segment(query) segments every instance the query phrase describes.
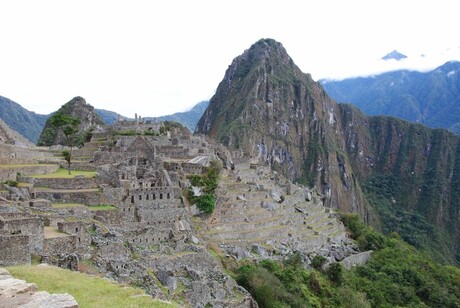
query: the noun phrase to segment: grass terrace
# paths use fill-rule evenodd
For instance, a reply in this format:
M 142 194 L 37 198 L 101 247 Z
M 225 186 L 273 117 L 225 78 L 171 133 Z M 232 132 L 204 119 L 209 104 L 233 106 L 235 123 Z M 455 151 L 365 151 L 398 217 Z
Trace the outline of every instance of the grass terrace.
M 53 164 L 0 164 L 0 169 L 12 169 L 24 167 L 28 167 L 45 166 L 56 166 Z
M 81 207 L 85 206 L 84 204 L 74 203 L 52 203 L 52 207 L 58 209 L 70 208 Z
M 36 175 L 32 175 L 31 177 L 36 178 L 73 178 L 78 175 L 80 176 L 84 176 L 88 178 L 94 178 L 96 175 L 96 171 L 91 171 L 75 170 L 71 170 L 71 174 L 69 176 L 68 171 L 68 170 L 63 168 L 59 168 L 56 172 L 47 174 Z
M 53 203 L 52 206 L 53 208 L 62 209 L 80 207 L 86 207 L 91 210 L 94 211 L 109 211 L 119 209 L 114 205 L 104 204 L 87 206 L 83 204 L 77 203 Z
M 176 305 L 158 300 L 153 299 L 142 290 L 126 286 L 98 277 L 90 276 L 85 274 L 51 266 L 19 266 L 9 267 L 8 269 L 15 278 L 22 279 L 37 285 L 39 290 L 43 290 L 52 293 L 67 293 L 73 296 L 82 308 L 89 307 L 161 307 L 177 307 Z
M 89 209 L 93 211 L 108 211 L 115 210 L 119 209 L 117 207 L 113 205 L 109 205 L 101 204 L 102 205 L 98 205 L 88 206 Z

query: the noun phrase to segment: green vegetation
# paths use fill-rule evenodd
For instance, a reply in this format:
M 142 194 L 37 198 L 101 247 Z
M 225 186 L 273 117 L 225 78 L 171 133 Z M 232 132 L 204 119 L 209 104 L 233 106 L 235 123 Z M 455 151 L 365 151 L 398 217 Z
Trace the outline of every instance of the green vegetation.
M 84 176 L 88 178 L 93 178 L 97 175 L 95 171 L 93 171 L 73 170 L 73 174 L 68 174 L 68 170 L 61 168 L 56 171 L 57 172 L 47 174 L 33 175 L 30 177 L 37 178 L 73 178 L 76 176 Z
M 113 133 L 114 135 L 123 136 L 131 136 L 140 135 L 140 133 L 139 133 L 134 130 L 126 130 L 122 131 L 116 131 Z
M 18 187 L 19 184 L 18 181 L 12 180 L 7 180 L 3 183 L 5 184 L 12 187 Z
M 118 208 L 114 205 L 105 204 L 102 204 L 98 205 L 94 205 L 88 206 L 89 209 L 93 211 L 106 211 L 117 210 Z
M 154 129 L 150 127 L 144 130 L 144 135 L 149 136 L 159 136 L 159 133 L 158 132 L 153 130 Z
M 44 135 L 42 134 L 46 141 L 43 140 L 41 135 L 41 145 L 52 145 L 56 143 L 58 138 L 58 134 L 61 133 L 64 135 L 65 145 L 69 146 L 69 151 L 66 150 L 62 152 L 63 155 L 68 164 L 68 173 L 71 174 L 71 170 L 70 168 L 71 164 L 72 152 L 73 147 L 79 144 L 83 143 L 78 135 L 80 120 L 67 114 L 58 111 L 49 118 L 47 122 L 50 125 L 42 131 L 48 133 Z M 86 139 L 86 134 L 82 138 Z
M 159 134 L 162 135 L 166 135 L 167 133 L 168 132 L 172 130 L 170 129 L 176 128 L 180 128 L 180 129 L 184 128 L 181 124 L 173 121 L 164 121 L 162 125 L 159 129 Z
M 213 160 L 210 167 L 208 167 L 205 174 L 199 175 L 193 175 L 187 176 L 192 186 L 199 187 L 202 189 L 203 194 L 199 196 L 195 196 L 191 187 L 189 189 L 187 193 L 187 197 L 189 201 L 197 205 L 198 208 L 203 212 L 208 214 L 213 212 L 215 207 L 215 203 L 214 192 L 217 187 L 218 180 L 219 174 L 222 168 L 222 163 L 218 160 Z
M 260 307 L 421 307 L 460 307 L 460 269 L 452 266 L 442 266 L 423 253 L 401 240 L 397 234 L 386 237 L 363 224 L 357 215 L 344 214 L 340 217 L 362 249 L 375 249 L 370 260 L 367 264 L 346 271 L 338 262 L 324 268 L 324 258 L 316 257 L 312 260 L 312 270 L 305 269 L 302 265 L 300 254 L 294 254 L 284 262 L 264 260 L 257 263 L 247 260 L 240 261 L 241 265 L 234 273 L 238 283 L 244 287 L 254 296 Z
M 81 207 L 85 206 L 83 204 L 75 203 L 52 203 L 52 207 L 55 208 L 59 209 L 68 208 Z
M 37 284 L 39 290 L 44 290 L 50 293 L 67 293 L 73 296 L 82 308 L 88 307 L 174 307 L 174 305 L 153 299 L 149 296 L 145 295 L 144 291 L 130 287 L 123 286 L 105 279 L 63 269 L 49 266 L 17 266 L 7 268 L 14 277 L 21 279 Z
M 399 203 L 394 202 L 395 198 L 403 197 L 402 191 L 406 191 L 410 197 L 409 189 L 407 186 L 411 185 L 411 181 L 401 181 L 391 175 L 376 175 L 369 179 L 363 186 L 365 195 L 371 206 L 375 209 L 379 216 L 382 232 L 386 234 L 393 232 L 400 234 L 404 241 L 427 253 L 440 262 L 445 263 L 451 263 L 460 262 L 460 254 L 448 243 L 452 241 L 451 236 L 434 225 L 429 222 L 426 217 L 420 213 L 408 210 Z M 416 178 L 412 180 L 419 182 Z

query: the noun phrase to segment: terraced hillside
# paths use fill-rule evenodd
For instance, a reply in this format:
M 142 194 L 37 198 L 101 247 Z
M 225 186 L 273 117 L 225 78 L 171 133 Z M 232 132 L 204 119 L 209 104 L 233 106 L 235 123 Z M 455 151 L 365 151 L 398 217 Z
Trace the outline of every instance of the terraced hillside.
M 343 225 L 338 221 L 337 216 L 331 209 L 322 206 L 322 196 L 316 192 L 290 183 L 266 167 L 260 167 L 248 162 L 235 165 L 235 171 L 224 170 L 216 192 L 218 196 L 216 210 L 206 221 L 199 233 L 205 240 L 218 246 L 238 258 L 252 257 L 261 258 L 269 256 L 276 258 L 295 252 L 300 252 L 305 255 L 315 254 L 324 248 L 328 253 L 332 251 L 331 247 L 338 245 L 345 248 L 348 243 Z M 353 249 L 351 245 L 347 253 L 352 253 Z

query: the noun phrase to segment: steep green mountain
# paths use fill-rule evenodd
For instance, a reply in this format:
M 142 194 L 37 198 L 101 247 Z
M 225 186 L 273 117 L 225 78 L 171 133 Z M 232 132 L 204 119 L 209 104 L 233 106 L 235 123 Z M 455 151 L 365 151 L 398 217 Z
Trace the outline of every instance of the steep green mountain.
M 184 126 L 188 128 L 192 132 L 194 132 L 197 123 L 200 118 L 207 107 L 210 101 L 202 101 L 195 105 L 191 110 L 184 112 L 179 112 L 169 115 L 158 117 L 147 117 L 146 120 L 165 121 L 172 121 L 180 123 Z
M 260 164 L 266 164 L 283 173 L 289 178 L 315 188 L 322 194 L 325 205 L 349 212 L 358 212 L 365 221 L 386 232 L 397 231 L 409 242 L 432 253 L 438 260 L 460 264 L 460 180 L 460 138 L 442 129 L 434 130 L 391 117 L 369 117 L 350 105 L 338 104 L 328 96 L 324 89 L 307 74 L 302 73 L 289 56 L 281 44 L 271 39 L 263 39 L 254 44 L 240 56 L 234 59 L 197 126 L 197 131 L 215 138 L 230 147 L 258 159 Z
M 86 139 L 86 135 L 90 134 L 97 126 L 106 124 L 95 111 L 94 107 L 86 103 L 86 101 L 81 97 L 76 97 L 62 106 L 57 112 L 50 116 L 46 122 L 39 139 L 37 143 L 39 145 L 47 146 L 59 144 L 65 145 L 66 143 L 65 136 L 58 130 L 52 126 L 52 118 L 60 114 L 69 116 L 79 120 L 77 140 L 81 140 L 82 143 Z
M 16 131 L 29 140 L 34 143 L 36 143 L 39 137 L 48 116 L 46 115 L 41 115 L 27 110 L 20 105 L 7 98 L 0 96 L 0 118 L 12 129 Z
M 363 195 L 357 182 L 352 178 L 351 166 L 345 154 L 346 146 L 343 137 L 338 133 L 342 129 L 339 106 L 328 97 L 320 85 L 313 80 L 309 74 L 304 74 L 294 63 L 280 43 L 270 39 L 262 39 L 253 45 L 240 56 L 233 60 L 202 118 L 197 124 L 197 132 L 210 135 L 229 147 L 241 150 L 248 155 L 258 159 L 262 163 L 270 164 L 275 170 L 281 171 L 291 180 L 303 182 L 318 189 L 324 196 L 324 205 L 365 214 Z
M 389 115 L 414 122 L 420 123 L 435 128 L 446 128 L 455 133 L 460 134 L 460 62 L 448 62 L 432 71 L 424 73 L 405 70 L 391 72 L 369 77 L 352 78 L 339 81 L 324 80 L 320 81 L 329 95 L 338 102 L 354 104 L 364 112 L 371 115 Z

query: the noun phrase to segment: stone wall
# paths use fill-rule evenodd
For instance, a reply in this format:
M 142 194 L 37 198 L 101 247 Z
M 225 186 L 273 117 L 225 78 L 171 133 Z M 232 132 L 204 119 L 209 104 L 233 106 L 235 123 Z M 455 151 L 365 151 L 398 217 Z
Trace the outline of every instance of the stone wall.
M 104 199 L 106 199 L 108 204 L 118 205 L 123 198 L 124 193 L 124 189 L 122 188 L 116 188 L 108 187 L 104 187 L 103 189 Z
M 51 157 L 50 153 L 43 151 L 38 148 L 25 148 L 7 144 L 0 144 L 0 164 L 21 164 L 32 163 Z
M 173 158 L 186 158 L 190 157 L 189 150 L 188 148 L 184 148 L 183 146 L 177 146 L 170 145 L 166 146 L 159 146 L 157 152 L 161 156 Z
M 87 229 L 87 225 L 83 223 L 78 221 L 71 222 L 65 221 L 67 222 L 58 222 L 57 225 L 59 231 L 62 232 L 73 235 L 75 235 L 75 244 L 78 253 L 82 254 L 88 250 L 91 243 L 91 237 Z
M 36 191 L 35 194 L 36 198 L 45 199 L 51 200 L 52 202 L 65 203 L 78 203 L 82 204 L 89 205 L 110 204 L 107 199 L 105 195 L 100 191 L 93 190 L 89 191 L 60 191 Z
M 27 264 L 31 264 L 31 255 L 29 249 L 29 236 L 25 235 L 0 235 L 0 266 L 9 266 Z
M 57 189 L 70 189 L 68 188 L 77 189 L 87 189 L 97 187 L 96 182 L 94 178 L 39 178 L 21 177 L 20 181 L 24 181 L 30 183 L 34 183 L 35 186 L 46 187 Z
M 28 217 L 21 213 L 2 213 L 0 217 L 0 230 L 1 230 L 12 235 L 28 235 L 30 248 L 29 253 L 39 253 L 43 250 L 44 227 L 44 223 L 40 218 L 32 217 Z
M 96 211 L 93 218 L 105 224 L 113 226 L 121 226 L 125 224 L 129 225 L 136 221 L 135 214 L 135 206 L 130 208 L 124 208 L 125 211 L 121 212 L 120 210 L 116 211 L 113 210 L 109 211 Z
M 42 255 L 46 256 L 50 256 L 64 254 L 71 254 L 75 252 L 77 247 L 76 246 L 76 236 L 72 235 L 67 236 L 51 238 L 44 239 L 43 251 Z
M 171 240 L 172 236 L 172 230 L 167 228 L 161 229 L 154 227 L 149 227 L 136 230 L 132 230 L 124 232 L 124 240 L 133 245 L 148 246 L 152 245 L 157 244 Z
M 34 165 L 22 165 L 4 166 L 0 167 L 0 181 L 12 180 L 16 180 L 19 172 L 22 176 L 27 175 L 43 174 L 52 173 L 59 169 L 59 165 L 36 164 Z
M 173 187 L 169 186 L 159 186 L 161 187 L 139 188 L 129 189 L 128 199 L 127 202 L 134 205 L 138 205 L 149 204 L 157 202 L 161 202 L 164 200 L 170 200 L 174 199 L 174 192 Z

